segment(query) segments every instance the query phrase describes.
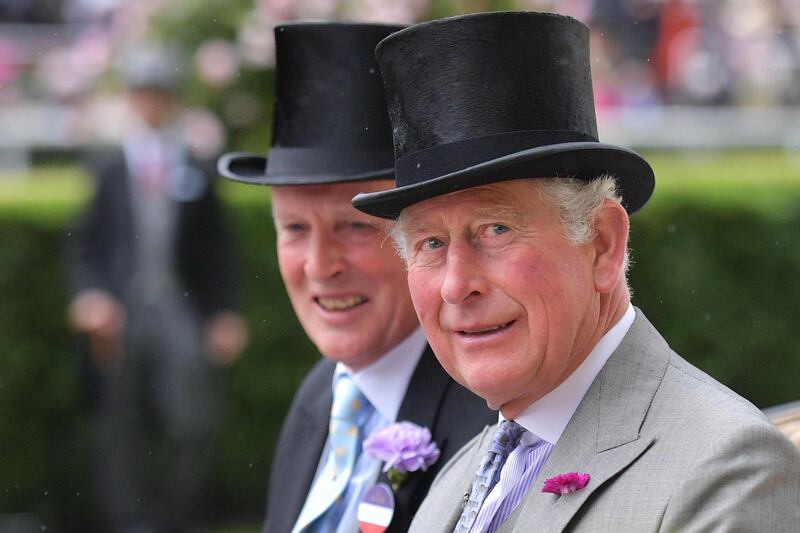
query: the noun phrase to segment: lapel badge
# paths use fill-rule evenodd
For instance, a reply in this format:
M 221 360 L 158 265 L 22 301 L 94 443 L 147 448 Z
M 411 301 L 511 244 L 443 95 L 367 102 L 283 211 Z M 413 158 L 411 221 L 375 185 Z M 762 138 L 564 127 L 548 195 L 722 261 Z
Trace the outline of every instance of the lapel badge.
M 383 533 L 387 528 L 391 522 L 395 508 L 395 503 L 392 491 L 386 483 L 379 482 L 367 491 L 358 506 L 357 513 L 358 520 L 361 533 Z

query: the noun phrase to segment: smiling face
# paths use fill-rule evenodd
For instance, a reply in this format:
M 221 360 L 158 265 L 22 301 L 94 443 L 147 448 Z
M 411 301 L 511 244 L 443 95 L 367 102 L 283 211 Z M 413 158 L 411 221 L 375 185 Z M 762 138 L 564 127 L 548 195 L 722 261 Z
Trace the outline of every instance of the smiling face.
M 413 332 L 418 323 L 409 295 L 404 267 L 380 225 L 382 221 L 359 212 L 352 207 L 351 200 L 358 192 L 383 190 L 392 187 L 394 182 L 387 180 L 348 183 L 294 186 L 276 186 L 272 188 L 272 206 L 277 235 L 277 248 L 280 270 L 293 307 L 306 333 L 326 358 L 344 363 L 356 371 L 370 364 Z
M 403 210 L 400 230 L 405 240 L 409 286 L 421 323 L 438 359 L 451 376 L 511 418 L 557 386 L 579 366 L 608 327 L 611 316 L 627 306 L 617 285 L 621 277 L 624 253 L 617 250 L 627 237 L 616 235 L 628 221 L 623 208 L 609 205 L 601 210 L 598 236 L 586 244 L 574 245 L 567 241 L 557 208 L 541 198 L 534 180 L 515 180 L 483 186 L 425 200 Z

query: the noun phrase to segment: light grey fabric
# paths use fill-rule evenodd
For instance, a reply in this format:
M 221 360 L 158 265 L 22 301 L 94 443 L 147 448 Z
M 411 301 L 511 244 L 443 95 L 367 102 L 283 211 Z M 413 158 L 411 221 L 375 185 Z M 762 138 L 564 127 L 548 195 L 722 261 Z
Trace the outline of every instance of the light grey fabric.
M 527 495 L 499 530 L 503 532 L 556 532 L 560 531 L 623 532 L 767 531 L 784 533 L 800 531 L 800 453 L 754 406 L 677 356 L 637 308 L 637 316 L 629 332 L 588 391 Z M 494 431 L 491 427 L 465 446 L 441 471 L 411 525 L 411 533 L 451 532 L 459 516 L 464 493 Z M 575 471 L 589 473 L 592 478 L 584 489 L 562 496 L 540 492 L 543 481 L 557 474 Z

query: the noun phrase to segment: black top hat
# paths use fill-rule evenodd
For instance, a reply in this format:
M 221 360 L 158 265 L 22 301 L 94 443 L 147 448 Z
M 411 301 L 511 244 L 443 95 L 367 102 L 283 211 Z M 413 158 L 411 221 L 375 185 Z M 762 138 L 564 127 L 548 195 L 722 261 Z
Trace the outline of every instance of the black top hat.
M 376 43 L 403 26 L 341 23 L 290 23 L 275 27 L 276 51 L 276 83 L 273 126 L 273 140 L 268 159 L 261 155 L 249 153 L 231 153 L 223 155 L 218 162 L 218 171 L 229 179 L 257 184 L 282 185 L 345 182 L 366 179 L 391 178 L 394 171 L 391 133 L 381 78 L 374 54 Z
M 617 177 L 627 212 L 634 212 L 646 202 L 654 188 L 654 172 L 643 158 L 631 150 L 598 142 L 590 71 L 588 27 L 571 17 L 531 12 L 496 12 L 461 16 L 418 24 L 389 36 L 378 45 L 376 52 L 384 83 L 393 130 L 396 161 L 396 189 L 355 196 L 353 205 L 366 213 L 386 218 L 397 218 L 402 209 L 421 200 L 486 183 L 529 177 L 572 177 L 592 179 L 609 172 Z

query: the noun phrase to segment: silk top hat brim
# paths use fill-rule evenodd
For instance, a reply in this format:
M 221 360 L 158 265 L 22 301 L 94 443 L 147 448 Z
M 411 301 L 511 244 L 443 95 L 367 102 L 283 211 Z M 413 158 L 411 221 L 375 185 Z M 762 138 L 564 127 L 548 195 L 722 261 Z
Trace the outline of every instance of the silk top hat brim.
M 548 145 L 526 149 L 448 173 L 405 185 L 399 185 L 399 174 L 396 188 L 372 193 L 359 193 L 353 200 L 353 207 L 373 216 L 389 219 L 397 219 L 403 209 L 418 202 L 438 196 L 477 186 L 503 181 L 528 178 L 567 177 L 589 180 L 608 174 L 616 178 L 623 206 L 629 214 L 636 212 L 643 206 L 652 194 L 655 182 L 652 168 L 641 156 L 632 150 L 598 142 L 585 141 Z
M 495 12 L 466 15 L 417 24 L 386 37 L 375 49 L 381 71 L 393 133 L 396 188 L 354 197 L 353 205 L 363 212 L 385 218 L 397 218 L 404 208 L 425 199 L 484 184 L 522 178 L 569 177 L 590 180 L 608 174 L 617 178 L 624 206 L 630 214 L 642 207 L 654 190 L 654 174 L 649 164 L 633 150 L 598 141 L 590 67 L 588 27 L 573 18 L 549 13 L 519 12 Z
M 331 22 L 291 22 L 275 27 L 276 58 L 275 95 L 273 110 L 272 141 L 268 154 L 228 153 L 218 160 L 218 171 L 226 178 L 240 182 L 268 185 L 298 185 L 334 183 L 393 177 L 394 157 L 391 131 L 381 76 L 374 54 L 375 46 L 388 35 L 404 27 L 395 25 Z
M 322 149 L 306 148 L 296 148 L 290 149 L 272 148 L 268 157 L 248 152 L 234 152 L 225 154 L 218 159 L 217 166 L 218 172 L 227 179 L 243 183 L 261 185 L 298 185 L 323 184 L 380 179 L 392 179 L 394 175 L 394 157 L 391 150 L 368 152 L 345 152 Z

